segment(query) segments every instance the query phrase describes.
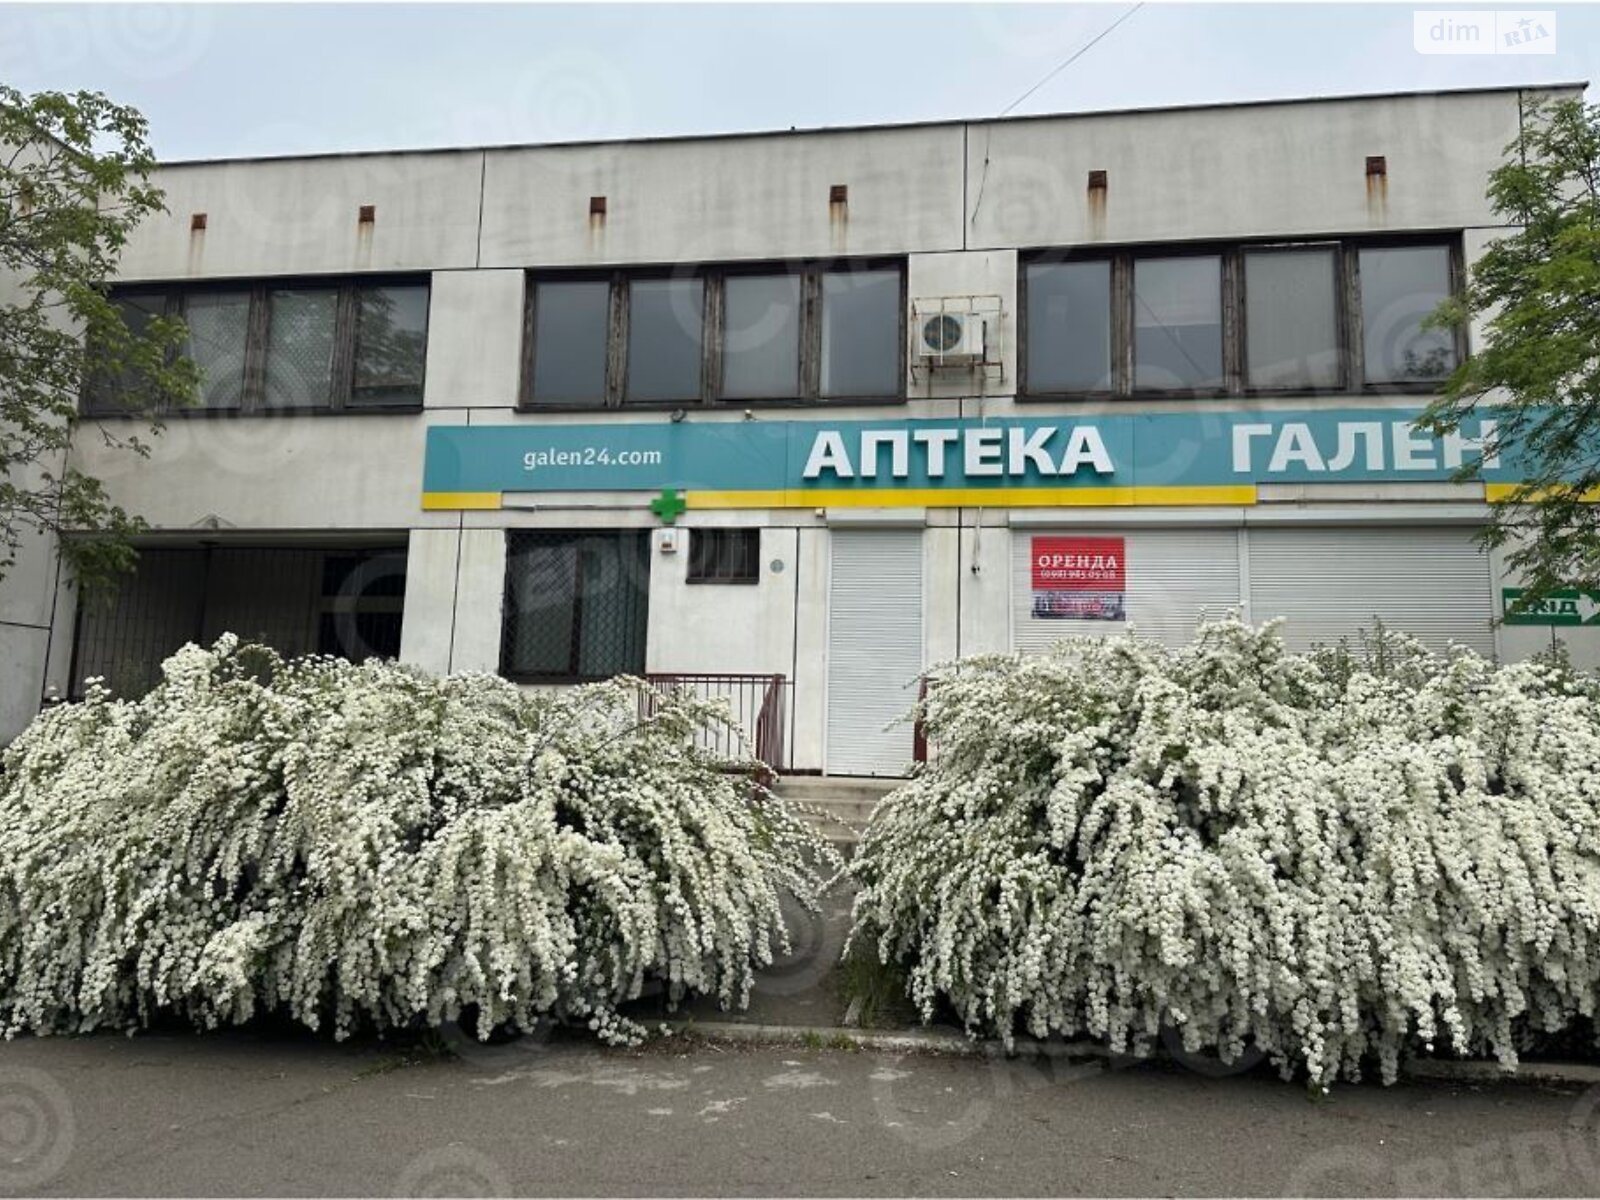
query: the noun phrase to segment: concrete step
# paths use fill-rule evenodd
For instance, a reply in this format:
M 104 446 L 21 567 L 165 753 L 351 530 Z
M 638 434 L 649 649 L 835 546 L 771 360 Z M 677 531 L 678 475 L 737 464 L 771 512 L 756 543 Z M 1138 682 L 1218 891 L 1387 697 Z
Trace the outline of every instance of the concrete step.
M 905 782 L 901 779 L 861 777 L 809 776 L 786 776 L 781 779 L 778 786 L 779 793 L 787 798 L 805 802 L 844 800 L 875 802 Z
M 780 792 L 781 798 L 792 803 L 801 804 L 824 811 L 846 822 L 864 824 L 868 822 L 880 801 L 876 799 L 847 799 L 813 798 L 806 796 L 796 796 Z
M 780 780 L 778 794 L 785 799 L 820 811 L 802 812 L 802 816 L 837 847 L 850 848 L 870 821 L 873 812 L 884 796 L 904 782 L 896 779 L 795 776 Z

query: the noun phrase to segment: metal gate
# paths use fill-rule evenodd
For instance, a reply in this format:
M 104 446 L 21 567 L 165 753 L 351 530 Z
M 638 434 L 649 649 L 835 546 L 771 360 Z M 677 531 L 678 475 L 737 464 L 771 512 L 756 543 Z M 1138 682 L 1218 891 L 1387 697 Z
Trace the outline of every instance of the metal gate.
M 1065 638 L 1129 634 L 1179 647 L 1193 640 L 1200 621 L 1219 619 L 1242 607 L 1238 530 L 1231 528 L 1138 529 L 1115 534 L 1123 538 L 1127 584 L 1125 620 L 1119 621 L 1040 618 L 1034 614 L 1031 570 L 1035 539 L 1064 534 L 1104 535 L 1107 531 L 1094 528 L 1021 528 L 1012 530 L 1012 646 L 1028 654 L 1046 651 Z
M 1374 626 L 1375 620 L 1414 636 L 1438 651 L 1452 641 L 1466 644 L 1485 656 L 1494 655 L 1493 606 L 1490 564 L 1474 541 L 1474 530 L 1467 527 L 1388 527 L 1370 528 L 1255 529 L 1249 532 L 1251 612 L 1255 622 L 1283 616 L 1285 641 L 1296 650 L 1332 643 Z
M 189 641 L 208 646 L 225 632 L 268 645 L 288 657 L 318 652 L 357 660 L 398 656 L 405 586 L 406 552 L 403 547 L 314 548 L 306 547 L 221 546 L 196 548 L 142 548 L 133 574 L 119 581 L 112 595 L 84 598 L 77 615 L 71 693 L 81 697 L 85 678 L 100 677 L 117 696 L 138 696 L 159 682 L 161 662 Z
M 885 728 L 905 714 L 915 702 L 923 661 L 922 530 L 832 530 L 828 634 L 826 771 L 832 775 L 903 776 L 912 760 L 913 729 L 908 722 Z

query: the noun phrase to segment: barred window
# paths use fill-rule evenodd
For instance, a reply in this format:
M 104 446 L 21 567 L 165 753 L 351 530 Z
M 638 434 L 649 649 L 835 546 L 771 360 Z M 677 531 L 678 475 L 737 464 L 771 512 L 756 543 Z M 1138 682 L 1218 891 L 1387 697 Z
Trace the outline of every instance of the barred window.
M 650 561 L 648 531 L 536 531 L 509 532 L 501 672 L 511 679 L 546 682 L 603 679 L 619 674 L 639 674 L 644 672 Z
M 760 530 L 756 528 L 732 529 L 695 529 L 690 532 L 690 548 L 687 578 L 688 583 L 753 584 L 759 581 L 759 548 Z

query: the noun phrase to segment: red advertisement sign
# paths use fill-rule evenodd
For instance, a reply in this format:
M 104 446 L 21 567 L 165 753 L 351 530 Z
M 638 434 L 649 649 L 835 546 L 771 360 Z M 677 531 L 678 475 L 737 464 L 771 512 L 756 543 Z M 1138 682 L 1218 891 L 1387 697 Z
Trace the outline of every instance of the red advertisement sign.
M 1121 621 L 1126 619 L 1126 561 L 1123 537 L 1084 537 L 1038 536 L 1031 540 L 1032 615 L 1035 619 Z
M 1034 591 L 1071 591 L 1122 592 L 1126 590 L 1126 565 L 1124 539 L 1119 537 L 1084 537 L 1038 536 L 1032 539 L 1032 586 Z

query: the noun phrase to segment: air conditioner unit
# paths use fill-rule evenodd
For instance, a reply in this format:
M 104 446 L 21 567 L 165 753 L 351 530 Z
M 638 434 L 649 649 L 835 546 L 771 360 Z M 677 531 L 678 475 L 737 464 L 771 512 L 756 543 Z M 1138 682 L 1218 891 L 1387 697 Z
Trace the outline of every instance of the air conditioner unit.
M 931 305 L 918 305 L 914 333 L 914 354 L 919 361 L 928 366 L 965 365 L 983 362 L 986 356 L 986 315 L 971 311 L 943 308 L 936 303 Z

